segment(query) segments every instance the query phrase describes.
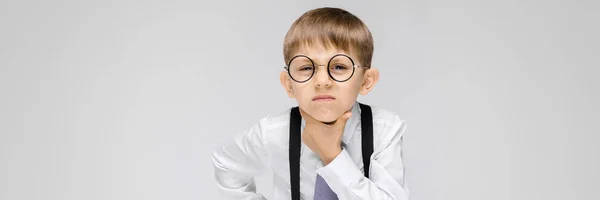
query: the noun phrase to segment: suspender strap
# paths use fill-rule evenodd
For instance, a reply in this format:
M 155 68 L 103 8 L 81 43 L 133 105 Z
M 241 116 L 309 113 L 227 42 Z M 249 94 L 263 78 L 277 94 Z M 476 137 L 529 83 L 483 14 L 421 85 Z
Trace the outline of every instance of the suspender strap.
M 359 103 L 361 110 L 361 129 L 362 155 L 364 170 L 364 176 L 369 179 L 370 159 L 371 155 L 373 152 L 373 128 L 372 111 L 370 106 L 363 104 Z
M 292 200 L 300 200 L 300 162 L 301 140 L 301 115 L 298 107 L 292 107 L 290 115 L 289 144 L 290 184 Z M 361 111 L 361 133 L 362 139 L 361 143 L 364 168 L 364 176 L 369 178 L 370 157 L 373 152 L 373 124 L 371 107 L 367 105 L 359 103 Z
M 290 176 L 291 192 L 292 200 L 300 200 L 300 162 L 301 140 L 301 117 L 298 106 L 291 109 L 289 137 L 289 156 Z

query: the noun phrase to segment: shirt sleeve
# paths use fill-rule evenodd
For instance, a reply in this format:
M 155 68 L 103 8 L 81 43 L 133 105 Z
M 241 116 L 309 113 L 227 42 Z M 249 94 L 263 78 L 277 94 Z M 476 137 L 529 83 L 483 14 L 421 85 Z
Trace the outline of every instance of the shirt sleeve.
M 339 199 L 356 199 L 391 200 L 409 200 L 409 193 L 405 179 L 405 169 L 402 157 L 402 139 L 404 131 L 406 127 L 405 123 L 396 116 L 393 122 L 385 127 L 380 138 L 379 145 L 373 145 L 376 147 L 371 157 L 369 178 L 364 177 L 364 175 L 345 149 L 331 162 L 327 165 L 317 170 L 333 191 L 337 194 Z
M 214 174 L 216 179 L 217 185 L 222 197 L 226 199 L 242 199 L 246 200 L 267 199 L 261 194 L 256 193 L 256 187 L 254 177 L 266 171 L 270 164 L 270 156 L 266 146 L 265 133 L 264 126 L 267 120 L 261 120 L 258 124 L 254 125 L 250 130 L 236 136 L 233 141 L 221 146 L 214 150 L 212 158 L 214 167 Z

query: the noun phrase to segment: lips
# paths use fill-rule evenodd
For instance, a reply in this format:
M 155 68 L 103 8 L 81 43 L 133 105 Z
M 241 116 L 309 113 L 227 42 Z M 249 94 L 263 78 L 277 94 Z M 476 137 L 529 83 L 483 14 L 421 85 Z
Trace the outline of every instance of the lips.
M 330 95 L 318 95 L 312 98 L 314 99 L 311 100 L 316 101 L 332 101 L 336 99 L 332 96 Z

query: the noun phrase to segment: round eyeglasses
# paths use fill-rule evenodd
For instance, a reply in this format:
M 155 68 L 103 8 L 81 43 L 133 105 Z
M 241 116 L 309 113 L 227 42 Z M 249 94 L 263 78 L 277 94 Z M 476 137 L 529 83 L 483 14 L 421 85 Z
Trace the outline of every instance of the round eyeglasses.
M 354 61 L 347 55 L 343 54 L 336 54 L 328 61 L 327 68 L 328 73 L 330 77 L 334 80 L 338 82 L 344 82 L 350 79 L 353 75 L 356 67 L 370 68 L 366 66 L 361 66 L 355 65 Z M 295 81 L 301 83 L 305 82 L 311 79 L 314 75 L 316 70 L 316 66 L 312 59 L 307 56 L 303 55 L 296 55 L 289 61 L 288 65 L 284 67 L 288 72 L 289 76 Z

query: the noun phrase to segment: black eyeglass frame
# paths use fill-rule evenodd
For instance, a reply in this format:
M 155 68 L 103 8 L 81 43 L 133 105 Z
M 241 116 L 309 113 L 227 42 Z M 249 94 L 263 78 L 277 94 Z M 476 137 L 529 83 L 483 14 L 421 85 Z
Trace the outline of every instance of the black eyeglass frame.
M 360 66 L 355 64 L 353 59 L 349 56 L 345 54 L 336 54 L 330 58 L 326 66 L 329 77 L 333 80 L 337 82 L 343 82 L 347 81 L 352 78 L 355 72 L 355 68 L 360 67 L 368 69 L 371 67 L 365 66 Z M 303 83 L 308 81 L 313 77 L 317 70 L 317 66 L 311 58 L 305 55 L 297 55 L 293 57 L 290 60 L 285 67 L 283 68 L 287 70 L 288 74 L 292 80 L 299 83 Z M 339 56 L 343 56 L 346 57 L 351 61 L 352 65 L 352 74 L 346 79 L 341 81 L 336 79 L 332 76 L 331 71 L 329 68 L 329 66 L 333 60 L 335 58 Z M 314 69 L 310 77 L 303 81 L 299 81 L 295 79 L 294 78 L 291 74 L 290 69 L 290 65 L 292 61 L 299 57 L 304 57 L 308 59 L 311 63 Z M 320 66 L 324 66 L 322 65 L 317 65 Z

